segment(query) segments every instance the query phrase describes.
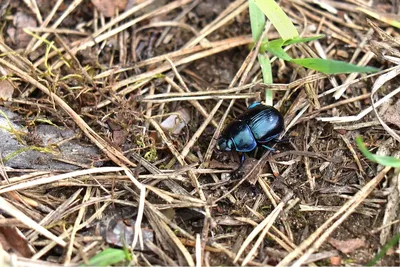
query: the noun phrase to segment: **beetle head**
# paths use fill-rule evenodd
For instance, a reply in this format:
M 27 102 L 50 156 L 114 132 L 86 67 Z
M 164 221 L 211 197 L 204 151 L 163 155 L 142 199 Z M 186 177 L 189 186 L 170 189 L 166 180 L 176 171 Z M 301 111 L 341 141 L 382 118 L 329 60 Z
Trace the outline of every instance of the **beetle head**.
M 220 137 L 217 142 L 217 149 L 223 151 L 229 151 L 233 150 L 233 145 L 234 147 L 233 141 L 231 139 L 227 139 L 223 137 Z

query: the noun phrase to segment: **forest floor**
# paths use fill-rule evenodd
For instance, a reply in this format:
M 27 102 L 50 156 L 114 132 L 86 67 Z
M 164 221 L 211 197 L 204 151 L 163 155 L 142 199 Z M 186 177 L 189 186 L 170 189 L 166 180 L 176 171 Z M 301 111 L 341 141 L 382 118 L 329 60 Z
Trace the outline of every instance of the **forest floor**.
M 304 44 L 290 45 L 287 51 L 293 58 L 320 57 L 376 67 L 380 71 L 372 74 L 345 74 L 328 76 L 272 57 L 274 84 L 264 85 L 252 40 L 247 0 L 130 0 L 122 1 L 100 0 L 34 0 L 30 1 L 2 1 L 0 8 L 2 36 L 0 43 L 0 97 L 3 123 L 0 130 L 10 137 L 2 137 L 0 200 L 2 211 L 0 222 L 1 266 L 48 266 L 92 264 L 96 254 L 115 259 L 122 254 L 123 265 L 230 266 L 234 265 L 285 266 L 293 263 L 312 266 L 364 265 L 374 259 L 386 244 L 400 233 L 400 174 L 394 169 L 371 162 L 362 155 L 355 142 L 355 137 L 362 136 L 369 150 L 380 155 L 399 156 L 400 106 L 399 96 L 400 70 L 400 7 L 397 1 L 381 0 L 312 1 L 284 0 L 278 1 L 303 37 L 324 34 L 324 38 Z M 274 90 L 274 106 L 284 115 L 286 128 L 281 142 L 274 144 L 275 153 L 260 148 L 247 154 L 243 169 L 231 175 L 241 162 L 239 153 L 218 151 L 215 142 L 223 128 L 255 101 L 264 101 L 266 89 Z M 376 264 L 388 266 L 400 266 L 400 247 L 395 243 Z M 280 37 L 271 26 L 266 34 L 270 40 Z

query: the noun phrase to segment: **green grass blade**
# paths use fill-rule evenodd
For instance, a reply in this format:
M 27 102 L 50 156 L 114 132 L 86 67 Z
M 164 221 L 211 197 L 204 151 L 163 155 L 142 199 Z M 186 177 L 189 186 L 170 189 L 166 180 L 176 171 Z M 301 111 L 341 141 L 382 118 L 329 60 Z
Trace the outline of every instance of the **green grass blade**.
M 263 49 L 264 51 L 264 49 L 269 52 L 275 56 L 279 58 L 287 61 L 291 61 L 293 59 L 283 50 L 282 46 L 284 42 L 282 39 L 278 39 L 271 41 L 266 44 L 263 44 L 262 50 Z
M 318 36 L 304 37 L 297 37 L 290 39 L 286 40 L 283 44 L 285 46 L 287 45 L 301 43 L 308 42 L 320 39 L 325 37 L 325 35 L 316 35 Z
M 367 66 L 368 67 L 363 67 L 340 61 L 333 60 L 329 60 L 318 58 L 303 58 L 301 59 L 292 59 L 292 63 L 293 62 L 300 65 L 310 69 L 316 70 L 325 74 L 334 74 L 349 73 L 353 73 L 358 72 L 356 73 L 375 72 L 379 70 L 375 68 Z
M 263 53 L 258 55 L 258 60 L 262 69 L 263 81 L 266 84 L 272 84 L 273 82 L 272 72 L 270 59 L 268 55 L 265 53 Z M 273 105 L 273 91 L 271 90 L 266 90 L 265 93 L 265 101 L 267 105 Z
M 80 265 L 83 266 L 109 266 L 115 264 L 116 264 L 127 259 L 127 256 L 124 250 L 111 248 L 108 248 L 101 252 L 96 255 L 90 259 L 88 264 Z
M 389 249 L 393 247 L 399 242 L 400 238 L 400 233 L 399 233 L 393 237 L 378 253 L 370 262 L 368 262 L 366 266 L 376 266 L 377 262 L 384 257 Z
M 396 157 L 386 156 L 380 156 L 369 152 L 363 141 L 362 137 L 358 136 L 355 140 L 359 149 L 365 157 L 371 161 L 378 163 L 385 166 L 389 166 L 393 167 L 398 168 L 400 167 L 400 159 L 394 158 Z
M 270 41 L 270 42 L 274 43 L 273 46 L 288 46 L 286 45 L 301 43 L 313 41 L 325 37 L 324 35 L 320 35 L 316 36 L 306 37 L 303 38 L 297 37 L 290 39 L 286 40 L 286 41 L 281 38 Z M 270 45 L 269 42 L 267 42 L 261 44 L 260 50 L 265 51 L 266 51 L 269 45 Z
M 282 39 L 286 40 L 294 38 L 299 36 L 298 32 L 288 16 L 285 13 L 274 0 L 253 0 L 260 10 L 264 13 L 274 26 L 282 38 Z
M 249 0 L 249 10 L 251 26 L 253 40 L 255 44 L 259 39 L 264 29 L 265 23 L 266 21 L 264 13 L 262 12 L 254 2 L 254 0 Z
M 266 18 L 264 14 L 255 3 L 254 0 L 249 0 L 249 9 L 251 26 L 252 32 L 252 36 L 255 44 L 258 41 L 263 32 L 265 25 Z M 268 55 L 264 53 L 261 46 L 258 57 L 258 59 L 262 70 L 263 82 L 266 84 L 274 83 L 273 82 L 271 63 Z M 265 100 L 267 105 L 273 105 L 273 94 L 272 90 L 266 90 L 265 93 L 266 98 Z M 268 40 L 262 40 L 265 41 L 268 45 Z

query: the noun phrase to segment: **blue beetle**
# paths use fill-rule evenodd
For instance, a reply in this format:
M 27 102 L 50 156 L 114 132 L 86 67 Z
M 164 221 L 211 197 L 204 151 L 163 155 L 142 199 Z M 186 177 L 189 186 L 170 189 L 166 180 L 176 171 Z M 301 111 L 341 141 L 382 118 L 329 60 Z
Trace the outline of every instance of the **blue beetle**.
M 240 168 L 244 161 L 244 153 L 253 151 L 258 145 L 260 145 L 269 150 L 274 150 L 266 145 L 266 143 L 277 139 L 284 130 L 284 120 L 282 115 L 278 110 L 271 106 L 264 105 L 259 102 L 255 102 L 249 106 L 247 111 L 242 114 L 229 124 L 226 127 L 222 132 L 217 142 L 217 149 L 223 151 L 235 151 L 243 153 L 241 159 Z

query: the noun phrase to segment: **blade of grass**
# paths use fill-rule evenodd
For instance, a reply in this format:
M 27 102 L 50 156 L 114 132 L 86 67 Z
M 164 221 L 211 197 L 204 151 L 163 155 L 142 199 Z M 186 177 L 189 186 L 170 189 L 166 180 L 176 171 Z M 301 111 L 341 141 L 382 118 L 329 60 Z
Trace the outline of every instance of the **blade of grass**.
M 290 19 L 280 7 L 274 0 L 252 0 L 258 7 L 267 17 L 271 22 L 282 38 L 282 39 L 286 40 L 294 38 L 299 36 L 298 32 L 293 24 Z
M 269 56 L 265 53 L 263 53 L 258 55 L 258 60 L 262 69 L 263 81 L 266 84 L 272 84 L 273 82 L 272 71 L 271 64 Z M 265 100 L 266 104 L 272 106 L 273 104 L 273 90 L 265 90 Z
M 389 166 L 393 167 L 398 168 L 400 167 L 400 159 L 394 158 L 396 157 L 386 156 L 381 156 L 374 154 L 370 152 L 369 151 L 363 142 L 363 138 L 361 136 L 357 136 L 355 140 L 358 147 L 365 157 L 371 161 L 378 163 L 385 166 Z
M 287 61 L 291 61 L 292 59 L 284 50 L 282 46 L 283 46 L 284 41 L 281 39 L 277 39 L 272 41 L 271 41 L 263 48 L 266 48 L 266 50 L 275 56 L 279 58 Z
M 385 13 L 383 12 L 379 12 L 375 10 L 373 10 L 369 8 L 357 7 L 356 9 L 361 11 L 370 16 L 376 19 L 384 22 L 389 24 L 390 25 L 395 27 L 400 28 L 400 23 L 398 19 L 397 15 Z
M 351 73 L 356 72 L 360 73 L 371 72 L 375 72 L 379 70 L 372 67 L 368 67 L 359 66 L 344 62 L 333 60 L 327 60 L 319 58 L 302 58 L 300 59 L 292 59 L 291 61 L 304 67 L 311 69 L 316 70 L 325 74 L 332 74 Z
M 313 41 L 325 37 L 325 35 L 319 35 L 317 36 L 308 37 L 300 38 L 302 37 L 297 37 L 290 39 L 286 40 L 286 41 L 281 38 L 273 40 L 273 41 L 263 43 L 260 48 L 260 51 L 264 52 L 265 51 L 271 46 L 274 47 L 279 47 L 288 46 L 286 45 L 301 43 Z
M 320 39 L 325 37 L 325 35 L 316 35 L 318 36 L 304 37 L 297 37 L 284 41 L 283 45 L 285 46 L 287 45 L 301 43 L 308 42 Z
M 120 249 L 109 248 L 97 254 L 93 257 L 90 259 L 88 264 L 80 265 L 83 266 L 110 266 L 114 264 L 119 263 L 127 259 L 127 256 L 125 251 Z
M 249 0 L 249 7 L 250 19 L 252 31 L 252 36 L 255 44 L 258 41 L 262 34 L 264 30 L 265 24 L 265 17 L 264 13 L 260 10 L 253 0 Z M 268 55 L 260 51 L 260 53 L 258 56 L 258 60 L 262 70 L 263 81 L 265 84 L 269 84 L 273 83 L 272 70 L 271 63 Z M 267 105 L 273 105 L 273 94 L 272 90 L 265 89 L 265 101 Z M 268 39 L 264 41 L 268 44 Z
M 357 73 L 368 72 L 376 72 L 378 69 L 371 67 L 358 66 L 348 63 L 340 61 L 333 60 L 329 60 L 317 58 L 309 58 L 293 59 L 284 51 L 283 46 L 290 44 L 294 44 L 318 39 L 324 36 L 312 36 L 314 37 L 300 38 L 295 38 L 285 41 L 282 39 L 277 39 L 269 42 L 263 45 L 261 51 L 267 51 L 279 58 L 284 60 L 293 62 L 304 67 L 311 69 L 316 70 L 325 74 L 331 74 L 350 73 L 359 72 Z
M 254 0 L 249 0 L 249 11 L 251 27 L 252 35 L 254 43 L 256 43 L 259 39 L 264 29 L 266 19 L 264 14 L 257 6 L 254 2 Z

